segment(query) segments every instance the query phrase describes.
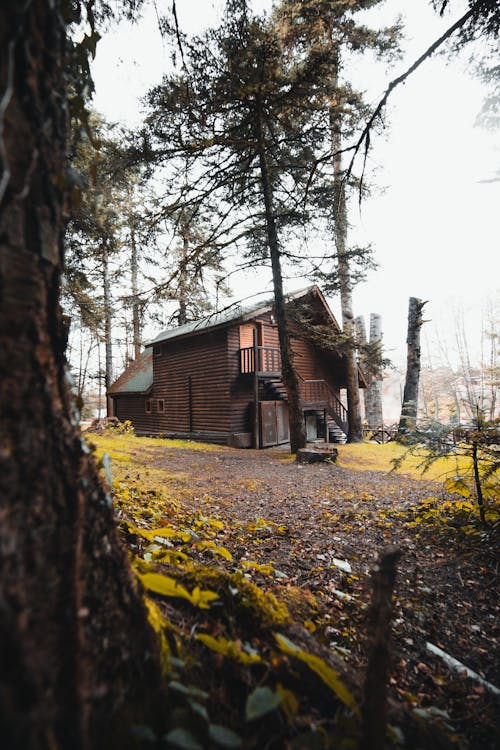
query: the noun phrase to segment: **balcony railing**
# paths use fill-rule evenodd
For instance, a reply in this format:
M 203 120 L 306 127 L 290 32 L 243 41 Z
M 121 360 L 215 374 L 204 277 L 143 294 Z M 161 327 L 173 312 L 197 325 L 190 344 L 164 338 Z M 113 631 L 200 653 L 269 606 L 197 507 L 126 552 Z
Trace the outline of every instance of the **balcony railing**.
M 279 348 L 260 346 L 255 349 L 254 347 L 248 347 L 240 349 L 240 372 L 243 374 L 255 373 L 255 353 L 257 353 L 257 374 L 277 374 L 281 373 L 281 355 Z

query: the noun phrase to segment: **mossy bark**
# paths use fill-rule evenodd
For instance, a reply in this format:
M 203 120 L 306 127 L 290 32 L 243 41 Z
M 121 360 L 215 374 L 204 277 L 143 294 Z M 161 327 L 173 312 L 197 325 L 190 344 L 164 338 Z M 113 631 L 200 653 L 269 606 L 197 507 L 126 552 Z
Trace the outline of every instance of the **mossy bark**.
M 67 333 L 58 301 L 63 262 L 62 241 L 66 195 L 67 116 L 66 71 L 69 48 L 59 2 L 35 0 L 28 4 L 4 3 L 0 9 L 0 150 L 3 170 L 0 185 L 0 664 L 0 734 L 3 748 L 97 748 L 125 746 L 131 722 L 153 716 L 160 689 L 160 677 L 154 637 L 148 625 L 141 598 L 116 535 L 110 498 L 100 481 L 94 461 L 82 443 L 75 418 L 64 353 Z

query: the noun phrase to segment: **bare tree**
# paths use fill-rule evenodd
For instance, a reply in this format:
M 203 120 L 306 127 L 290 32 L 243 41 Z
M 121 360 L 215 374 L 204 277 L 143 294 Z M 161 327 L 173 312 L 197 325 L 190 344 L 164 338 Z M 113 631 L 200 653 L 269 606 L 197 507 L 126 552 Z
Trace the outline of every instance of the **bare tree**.
M 403 439 L 416 430 L 418 403 L 418 395 L 421 361 L 420 330 L 423 323 L 422 312 L 426 302 L 412 296 L 409 301 L 408 318 L 407 349 L 407 366 L 402 408 L 398 431 L 398 439 Z

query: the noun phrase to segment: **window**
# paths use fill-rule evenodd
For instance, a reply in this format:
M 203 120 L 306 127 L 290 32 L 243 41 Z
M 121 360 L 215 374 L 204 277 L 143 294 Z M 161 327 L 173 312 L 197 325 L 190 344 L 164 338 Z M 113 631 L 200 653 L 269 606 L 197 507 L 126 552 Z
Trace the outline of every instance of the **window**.
M 145 403 L 145 411 L 147 414 L 151 414 L 152 410 L 152 401 L 151 399 L 147 399 Z
M 161 356 L 162 352 L 162 346 L 160 345 L 154 345 L 153 348 L 153 356 L 156 357 Z
M 157 399 L 157 409 L 158 413 L 164 413 L 165 409 L 165 400 L 163 399 Z

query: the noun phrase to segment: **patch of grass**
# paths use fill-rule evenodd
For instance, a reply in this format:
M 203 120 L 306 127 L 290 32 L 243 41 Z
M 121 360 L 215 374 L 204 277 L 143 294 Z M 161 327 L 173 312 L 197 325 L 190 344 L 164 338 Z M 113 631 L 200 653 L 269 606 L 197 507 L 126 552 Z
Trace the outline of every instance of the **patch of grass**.
M 87 443 L 95 449 L 97 460 L 101 459 L 106 452 L 111 460 L 111 474 L 114 482 L 139 485 L 146 491 L 153 491 L 169 487 L 177 496 L 193 495 L 190 489 L 191 483 L 191 477 L 185 472 L 173 472 L 168 470 L 168 461 L 164 467 L 161 463 L 166 456 L 175 455 L 176 451 L 188 448 L 195 451 L 204 452 L 215 452 L 225 450 L 220 446 L 186 441 L 155 438 L 138 437 L 128 434 L 111 433 L 102 435 L 91 434 L 86 437 Z
M 87 440 L 108 453 L 112 450 L 132 451 L 139 452 L 147 451 L 152 448 L 161 448 L 166 452 L 173 450 L 179 450 L 186 449 L 205 452 L 209 451 L 214 452 L 220 452 L 228 449 L 227 446 L 223 446 L 212 444 L 186 440 L 179 440 L 163 438 L 139 437 L 129 434 L 110 433 L 102 435 L 92 434 L 84 436 Z
M 337 462 L 340 467 L 351 470 L 389 472 L 393 470 L 393 461 L 405 455 L 408 449 L 394 442 L 381 445 L 372 443 L 364 442 L 336 446 L 339 453 Z M 453 475 L 467 473 L 471 468 L 471 461 L 466 457 L 447 456 L 434 461 L 425 473 L 423 473 L 423 463 L 425 456 L 425 451 L 418 455 L 407 455 L 396 473 L 405 474 L 418 479 L 443 481 Z

